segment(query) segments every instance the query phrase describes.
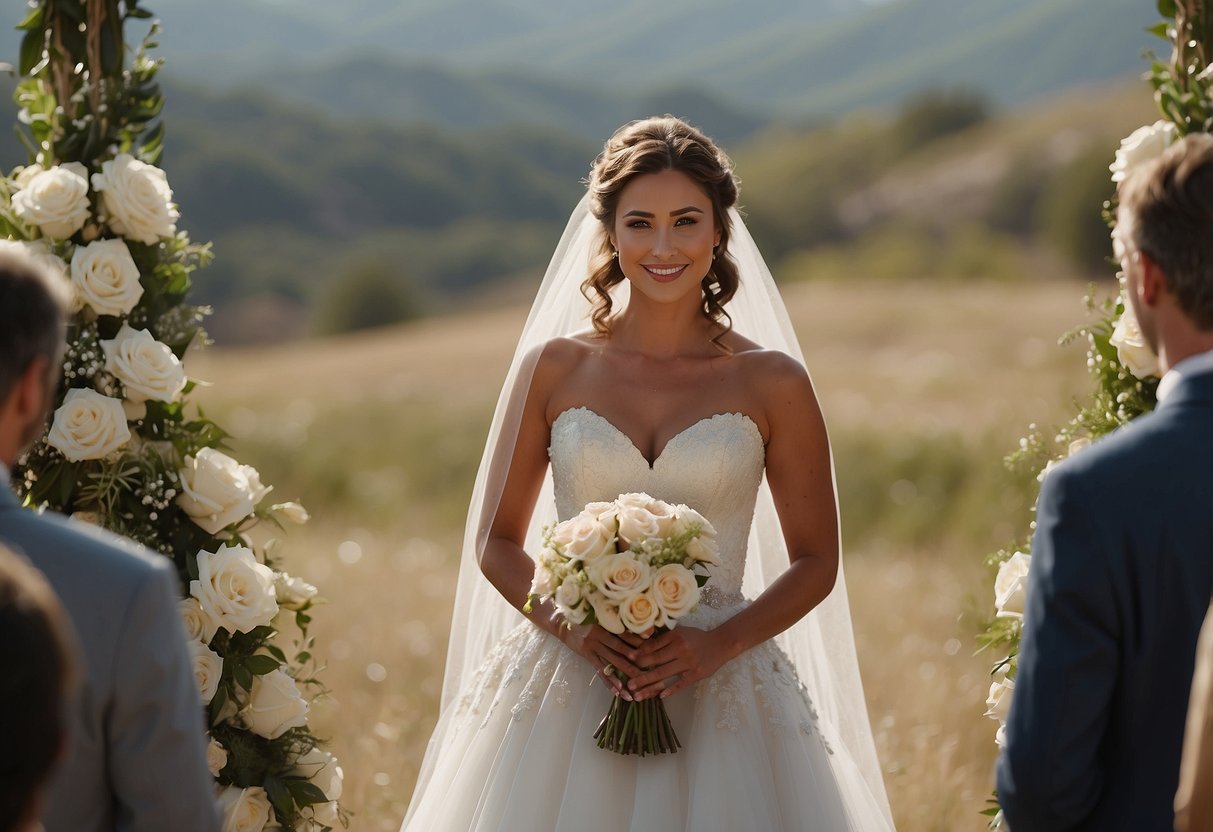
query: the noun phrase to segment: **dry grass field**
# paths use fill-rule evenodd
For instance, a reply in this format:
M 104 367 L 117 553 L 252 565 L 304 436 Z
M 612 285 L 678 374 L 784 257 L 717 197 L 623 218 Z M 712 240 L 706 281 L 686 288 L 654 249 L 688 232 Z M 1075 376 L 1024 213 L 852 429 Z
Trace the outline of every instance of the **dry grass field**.
M 1026 533 L 1025 489 L 1003 475 L 1000 460 L 1030 422 L 1064 422 L 1072 399 L 1086 388 L 1082 347 L 1057 348 L 1056 337 L 1082 320 L 1082 286 L 1070 283 L 948 285 L 856 283 L 850 285 L 805 283 L 787 288 L 787 300 L 834 437 L 844 511 L 845 561 L 868 703 L 897 823 L 902 832 L 982 829 L 978 813 L 991 791 L 994 723 L 982 718 L 990 658 L 975 655 L 973 614 L 990 607 L 983 555 Z M 286 569 L 319 584 L 329 604 L 317 611 L 314 628 L 331 696 L 315 705 L 314 723 L 345 766 L 345 802 L 355 813 L 353 829 L 394 831 L 402 817 L 436 712 L 464 507 L 493 402 L 526 309 L 511 307 L 350 337 L 247 351 L 209 350 L 189 359 L 190 375 L 214 384 L 199 396 L 207 413 L 231 429 L 236 457 L 259 467 L 279 499 L 302 499 L 314 516 L 306 527 L 291 529 L 282 555 Z

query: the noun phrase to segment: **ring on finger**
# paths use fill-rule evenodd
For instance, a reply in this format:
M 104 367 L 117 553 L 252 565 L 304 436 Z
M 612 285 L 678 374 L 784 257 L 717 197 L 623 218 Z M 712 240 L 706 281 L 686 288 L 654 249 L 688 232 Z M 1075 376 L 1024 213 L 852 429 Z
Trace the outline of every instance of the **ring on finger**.
M 611 677 L 615 675 L 617 671 L 615 667 L 612 663 L 607 663 L 602 669 L 603 676 L 607 677 Z

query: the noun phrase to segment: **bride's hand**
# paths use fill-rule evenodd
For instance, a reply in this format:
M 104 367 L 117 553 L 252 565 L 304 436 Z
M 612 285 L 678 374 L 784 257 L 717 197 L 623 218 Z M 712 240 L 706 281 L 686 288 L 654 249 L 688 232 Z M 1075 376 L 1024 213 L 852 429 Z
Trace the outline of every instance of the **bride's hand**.
M 633 696 L 623 685 L 622 677 L 634 677 L 642 672 L 634 663 L 634 658 L 644 641 L 641 637 L 627 632 L 617 636 L 597 624 L 565 627 L 561 624 L 560 638 L 570 649 L 587 660 L 615 695 L 631 700 Z
M 712 632 L 690 627 L 678 627 L 646 640 L 636 653 L 635 664 L 644 669 L 641 673 L 631 676 L 627 686 L 636 700 L 642 700 L 657 695 L 667 697 L 694 683 L 712 675 L 729 659 L 718 638 L 714 638 Z

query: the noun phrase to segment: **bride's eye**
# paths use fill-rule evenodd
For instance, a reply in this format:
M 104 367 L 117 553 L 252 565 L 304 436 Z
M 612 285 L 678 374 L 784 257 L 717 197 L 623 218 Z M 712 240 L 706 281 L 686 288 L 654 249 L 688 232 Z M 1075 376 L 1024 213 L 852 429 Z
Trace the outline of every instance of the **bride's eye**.
M 676 226 L 681 225 L 692 225 L 697 224 L 698 220 L 692 217 L 680 217 L 675 224 Z
M 629 228 L 644 228 L 648 227 L 648 222 L 645 220 L 634 220 L 629 222 L 627 226 Z

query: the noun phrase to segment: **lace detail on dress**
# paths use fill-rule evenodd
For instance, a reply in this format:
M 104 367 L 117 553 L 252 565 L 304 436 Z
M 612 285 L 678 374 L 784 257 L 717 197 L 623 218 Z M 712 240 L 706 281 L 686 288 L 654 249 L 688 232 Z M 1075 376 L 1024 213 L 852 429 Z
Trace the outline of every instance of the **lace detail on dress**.
M 765 449 L 760 431 L 749 417 L 739 413 L 718 414 L 693 423 L 671 439 L 651 466 L 630 439 L 607 420 L 587 407 L 575 407 L 560 413 L 552 425 L 549 451 L 558 516 L 562 521 L 580 512 L 587 503 L 614 499 L 621 493 L 644 491 L 666 502 L 687 504 L 705 516 L 717 530 L 722 563 L 713 573 L 709 585 L 730 596 L 740 593 L 749 532 L 765 462 Z

